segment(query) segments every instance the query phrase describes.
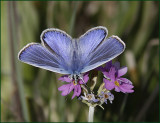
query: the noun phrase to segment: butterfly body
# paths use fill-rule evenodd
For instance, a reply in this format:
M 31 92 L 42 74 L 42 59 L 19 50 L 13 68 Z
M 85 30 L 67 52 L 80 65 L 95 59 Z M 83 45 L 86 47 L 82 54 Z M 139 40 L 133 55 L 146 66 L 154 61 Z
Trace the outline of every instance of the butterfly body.
M 63 74 L 70 74 L 72 79 L 74 79 L 76 82 L 78 78 L 81 78 L 81 74 L 85 73 L 111 60 L 122 53 L 125 49 L 125 45 L 123 41 L 117 36 L 112 36 L 108 38 L 107 37 L 108 32 L 106 28 L 104 27 L 100 26 L 98 27 L 92 28 L 79 38 L 77 39 L 73 39 L 65 32 L 61 30 L 52 28 L 51 29 L 47 29 L 43 31 L 40 37 L 42 44 L 36 43 L 31 43 L 26 46 L 20 51 L 18 56 L 19 60 L 28 64 L 54 72 L 60 73 Z

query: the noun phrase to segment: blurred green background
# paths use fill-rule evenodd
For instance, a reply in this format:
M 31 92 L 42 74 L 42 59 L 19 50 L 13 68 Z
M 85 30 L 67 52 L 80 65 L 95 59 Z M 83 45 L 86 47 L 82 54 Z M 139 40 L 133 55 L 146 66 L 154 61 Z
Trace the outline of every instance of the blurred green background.
M 88 106 L 75 99 L 71 100 L 72 93 L 65 97 L 61 96 L 57 88 L 63 83 L 57 80 L 61 75 L 37 68 L 31 66 L 20 62 L 17 58 L 17 54 L 22 47 L 31 42 L 36 42 L 40 43 L 40 35 L 43 30 L 47 28 L 58 28 L 65 31 L 73 37 L 78 37 L 84 33 L 89 29 L 96 26 L 106 26 L 109 32 L 109 36 L 114 35 L 118 35 L 126 44 L 126 51 L 114 60 L 119 60 L 122 66 L 126 65 L 129 70 L 125 76 L 133 82 L 135 92 L 131 94 L 126 94 L 113 92 L 115 98 L 112 104 L 103 105 L 106 110 L 102 110 L 100 107 L 96 107 L 94 121 L 113 122 L 126 122 L 159 121 L 159 2 L 151 1 L 132 1 L 134 2 L 126 1 L 100 1 L 102 2 L 93 1 L 87 2 L 83 1 L 79 2 L 55 1 L 48 1 L 44 2 L 34 1 L 19 1 L 15 2 L 7 1 L 1 1 L 1 121 L 13 121 L 30 121 L 45 122 L 80 121 L 78 122 L 87 121 L 88 113 Z

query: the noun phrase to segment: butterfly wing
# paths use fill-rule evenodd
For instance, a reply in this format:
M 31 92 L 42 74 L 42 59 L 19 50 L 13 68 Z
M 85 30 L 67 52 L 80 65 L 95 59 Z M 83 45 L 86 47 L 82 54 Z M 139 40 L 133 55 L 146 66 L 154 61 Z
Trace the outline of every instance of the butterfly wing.
M 102 42 L 106 37 L 108 33 L 108 31 L 105 27 L 99 26 L 94 28 L 93 28 L 89 30 L 83 35 L 78 39 L 75 40 L 76 44 L 75 46 L 77 50 L 76 51 L 77 60 L 78 61 L 74 62 L 77 70 L 79 74 L 80 72 L 81 74 L 81 70 L 86 66 L 87 66 L 88 63 L 90 59 L 89 58 L 90 54 L 96 50 L 94 49 L 98 49 L 97 48 Z
M 59 63 L 59 57 L 52 53 L 47 49 L 40 44 L 36 43 L 31 43 L 26 46 L 20 51 L 18 56 L 19 60 L 23 62 L 31 65 L 37 67 L 45 69 L 50 71 L 59 73 L 64 74 L 69 74 L 68 71 L 67 71 L 64 69 L 63 68 Z
M 80 48 L 79 48 L 80 50 L 78 51 L 80 55 L 79 54 L 82 63 L 83 64 L 79 65 L 79 69 L 80 73 L 84 73 L 89 71 L 111 60 L 119 55 L 123 52 L 125 48 L 125 44 L 124 43 L 121 39 L 116 36 L 111 36 L 110 38 L 106 38 L 107 34 L 107 33 L 106 29 L 101 27 L 96 27 L 98 28 L 94 28 L 90 31 L 82 36 L 83 37 L 80 37 L 79 41 L 77 41 Z M 83 48 L 85 52 L 81 51 Z M 88 48 L 87 50 L 84 49 Z
M 20 51 L 19 55 L 19 59 L 24 62 L 34 66 L 49 70 L 55 72 L 63 74 L 70 74 L 72 73 L 71 66 L 70 68 L 71 64 L 73 51 L 72 44 L 72 38 L 67 34 L 65 32 L 58 29 L 50 28 L 52 29 L 47 29 L 42 32 L 41 37 L 42 45 L 40 44 L 30 44 L 28 45 Z
M 72 72 L 71 68 L 72 64 L 73 50 L 72 38 L 65 32 L 61 30 L 52 28 L 51 29 L 47 29 L 42 32 L 41 37 L 42 45 L 44 45 L 47 49 L 55 54 L 59 57 L 60 61 L 59 61 L 62 67 L 71 74 Z
M 89 55 L 91 53 L 97 48 L 106 37 L 108 33 L 108 31 L 105 27 L 99 26 L 94 28 L 93 28 L 89 30 L 77 40 L 78 42 L 78 49 L 79 55 L 81 55 L 80 57 L 82 61 L 85 61 L 86 59 Z
M 42 32 L 41 36 L 41 40 L 44 47 L 40 44 L 33 44 L 33 43 L 28 45 L 21 50 L 19 54 L 19 59 L 24 62 L 34 66 L 49 70 L 55 72 L 63 74 L 68 74 L 83 73 L 93 69 L 101 65 L 110 60 L 111 60 L 124 51 L 125 45 L 118 37 L 114 36 L 110 37 L 111 38 L 106 39 L 107 33 L 108 33 L 106 28 L 102 27 L 97 27 L 88 31 L 82 36 L 77 40 L 72 40 L 72 39 L 69 35 L 62 31 L 58 29 L 48 29 Z

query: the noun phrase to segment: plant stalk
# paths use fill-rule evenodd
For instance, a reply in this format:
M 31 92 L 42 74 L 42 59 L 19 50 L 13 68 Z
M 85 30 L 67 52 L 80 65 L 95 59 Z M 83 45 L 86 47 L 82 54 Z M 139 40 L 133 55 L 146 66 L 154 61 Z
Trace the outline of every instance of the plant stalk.
M 94 107 L 93 106 L 89 106 L 89 111 L 88 118 L 88 122 L 93 122 L 94 114 Z
M 73 32 L 75 23 L 77 10 L 78 6 L 78 1 L 76 1 L 72 4 L 74 5 L 73 12 L 71 18 L 70 27 L 70 31 L 69 32 L 71 33 L 68 33 L 72 36 L 73 36 Z
M 29 113 L 26 100 L 25 97 L 24 91 L 24 87 L 21 75 L 21 69 L 19 64 L 18 63 L 17 54 L 18 54 L 17 50 L 18 48 L 17 43 L 18 39 L 17 22 L 16 3 L 16 1 L 9 1 L 8 4 L 8 17 L 9 33 L 9 37 L 10 37 L 9 41 L 11 56 L 12 74 L 12 80 L 14 84 L 16 92 L 15 96 L 17 96 L 16 100 L 18 103 L 18 109 L 20 106 L 19 117 L 21 118 L 20 121 L 21 122 L 29 122 L 30 118 L 29 117 Z M 23 120 L 22 118 L 21 113 L 22 111 L 23 116 Z

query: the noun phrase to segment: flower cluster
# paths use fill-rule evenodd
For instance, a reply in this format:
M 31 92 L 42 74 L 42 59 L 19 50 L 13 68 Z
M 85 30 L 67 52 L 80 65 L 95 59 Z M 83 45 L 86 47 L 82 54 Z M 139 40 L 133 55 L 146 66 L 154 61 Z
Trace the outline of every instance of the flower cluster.
M 68 95 L 73 89 L 74 91 L 74 95 L 73 93 L 72 100 L 76 95 L 78 97 L 81 93 L 81 85 L 86 84 L 88 81 L 89 80 L 88 73 L 84 74 L 83 78 L 83 82 L 80 78 L 77 82 L 77 83 L 74 82 L 76 81 L 72 79 L 67 75 L 60 77 L 59 80 L 67 82 L 68 84 L 63 85 L 57 89 L 60 91 L 62 91 L 61 95 L 64 96 Z
M 120 64 L 119 62 L 115 62 L 113 65 L 111 60 L 110 62 L 106 63 L 106 65 L 103 69 L 103 67 L 100 67 L 97 69 L 101 70 L 104 75 L 104 79 L 103 80 L 105 84 L 105 88 L 108 90 L 113 90 L 114 88 L 116 92 L 131 93 L 135 91 L 131 89 L 135 86 L 133 86 L 131 81 L 127 79 L 122 77 L 123 75 L 127 73 L 127 67 L 124 67 L 120 68 Z
M 103 74 L 104 75 L 103 82 L 99 88 L 97 94 L 93 94 L 95 93 L 90 90 L 88 92 L 88 88 L 87 83 L 89 79 L 89 77 L 88 73 L 85 73 L 82 78 L 83 79 L 78 79 L 76 83 L 75 80 L 71 78 L 67 75 L 60 77 L 59 80 L 67 82 L 68 84 L 63 85 L 57 89 L 60 91 L 62 91 L 61 95 L 64 96 L 68 95 L 72 90 L 74 93 L 72 97 L 72 100 L 74 97 L 78 97 L 78 99 L 87 104 L 90 106 L 95 106 L 99 105 L 100 106 L 104 103 L 106 103 L 107 105 L 108 100 L 111 104 L 114 99 L 114 95 L 110 92 L 113 90 L 114 90 L 117 92 L 129 93 L 133 93 L 134 92 L 132 82 L 126 78 L 121 77 L 127 73 L 127 67 L 120 67 L 120 63 L 119 62 L 115 62 L 113 65 L 111 60 L 110 62 L 106 63 L 105 67 L 100 67 L 96 68 L 96 70 L 101 71 Z

